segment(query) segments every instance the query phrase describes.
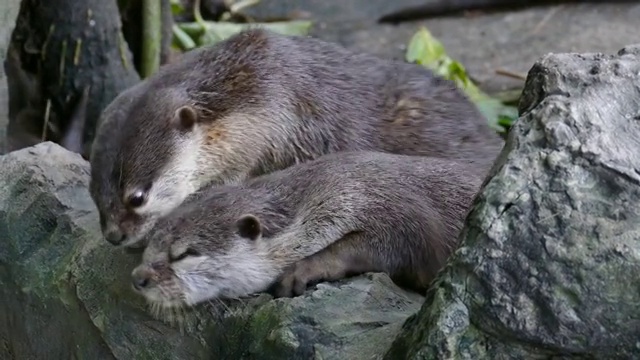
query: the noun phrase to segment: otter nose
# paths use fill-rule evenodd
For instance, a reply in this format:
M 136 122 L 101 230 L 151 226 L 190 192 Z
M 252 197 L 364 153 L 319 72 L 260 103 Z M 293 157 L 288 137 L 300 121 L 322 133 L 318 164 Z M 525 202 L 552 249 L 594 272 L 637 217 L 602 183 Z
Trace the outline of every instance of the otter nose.
M 135 290 L 140 291 L 149 286 L 150 282 L 151 282 L 150 277 L 148 273 L 144 271 L 134 271 L 132 274 L 132 284 Z
M 105 237 L 107 241 L 114 245 L 119 245 L 125 241 L 126 239 L 126 235 L 121 232 L 120 230 L 116 229 L 106 232 Z

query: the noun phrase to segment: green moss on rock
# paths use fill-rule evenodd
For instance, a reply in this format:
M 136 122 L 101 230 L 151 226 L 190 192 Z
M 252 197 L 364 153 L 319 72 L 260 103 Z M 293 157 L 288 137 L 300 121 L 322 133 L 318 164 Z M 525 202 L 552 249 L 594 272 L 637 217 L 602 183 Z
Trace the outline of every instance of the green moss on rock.
M 273 359 L 310 358 L 366 360 L 385 351 L 407 317 L 418 310 L 423 298 L 397 288 L 384 274 L 370 274 L 341 282 L 318 285 L 318 289 L 298 298 L 273 300 L 267 295 L 224 305 L 215 302 L 186 311 L 181 322 L 174 324 L 153 319 L 142 298 L 130 290 L 130 272 L 140 260 L 140 254 L 131 254 L 113 247 L 101 238 L 97 211 L 88 194 L 89 165 L 82 158 L 52 143 L 47 142 L 0 157 L 0 240 L 0 323 L 0 359 L 152 359 L 156 360 L 205 359 Z

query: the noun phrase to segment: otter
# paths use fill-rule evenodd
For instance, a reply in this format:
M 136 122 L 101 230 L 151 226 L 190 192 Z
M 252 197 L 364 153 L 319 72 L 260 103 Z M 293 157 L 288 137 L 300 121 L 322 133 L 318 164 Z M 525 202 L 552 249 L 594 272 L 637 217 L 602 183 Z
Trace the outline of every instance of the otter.
M 162 66 L 158 72 L 119 94 L 103 111 L 90 156 L 91 170 L 90 191 L 98 208 L 104 237 L 115 246 L 144 247 L 143 235 L 151 229 L 157 220 L 177 207 L 188 196 L 204 186 L 231 184 L 317 158 L 326 154 L 347 151 L 376 151 L 399 154 L 459 159 L 475 164 L 483 177 L 503 146 L 503 141 L 491 128 L 473 103 L 451 82 L 435 75 L 424 67 L 400 61 L 383 60 L 372 55 L 356 53 L 338 45 L 310 37 L 281 35 L 258 28 L 244 31 L 213 46 L 201 48 L 185 53 L 179 61 Z
M 194 193 L 146 234 L 147 243 L 141 264 L 132 271 L 132 286 L 156 308 L 191 306 L 214 299 L 239 298 L 269 290 L 277 297 L 298 296 L 311 284 L 321 281 L 331 281 L 367 272 L 386 272 L 397 284 L 416 291 L 424 292 L 457 244 L 458 234 L 481 181 L 467 163 L 447 159 L 362 151 L 336 153 L 247 180 L 243 183 L 209 187 Z

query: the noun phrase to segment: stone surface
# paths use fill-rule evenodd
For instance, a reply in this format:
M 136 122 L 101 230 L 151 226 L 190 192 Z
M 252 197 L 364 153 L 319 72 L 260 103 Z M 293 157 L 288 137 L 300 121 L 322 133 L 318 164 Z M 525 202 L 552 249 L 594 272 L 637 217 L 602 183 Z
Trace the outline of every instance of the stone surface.
M 97 212 L 88 192 L 89 166 L 81 157 L 49 142 L 0 156 L 0 308 L 0 359 L 207 359 L 284 359 L 297 358 L 338 359 L 369 359 L 382 357 L 406 318 L 420 309 L 423 297 L 397 289 L 385 274 L 370 274 L 347 281 L 320 285 L 299 298 L 274 300 L 264 295 L 231 304 L 209 304 L 184 313 L 183 322 L 171 323 L 155 320 L 146 309 L 142 299 L 131 291 L 129 275 L 140 256 L 114 248 L 101 238 Z
M 316 290 L 310 290 L 300 298 L 271 300 L 269 296 L 261 295 L 265 302 L 254 301 L 262 306 L 243 307 L 232 316 L 228 316 L 214 329 L 209 329 L 205 337 L 211 348 L 212 359 L 309 359 L 362 360 L 381 359 L 407 318 L 419 310 L 424 298 L 415 294 L 403 291 L 396 287 L 385 274 L 368 274 L 341 282 L 318 284 Z
M 406 45 L 411 37 L 420 26 L 425 26 L 444 44 L 449 54 L 463 63 L 484 90 L 493 91 L 521 88 L 522 81 L 495 74 L 497 69 L 504 69 L 518 73 L 526 73 L 538 59 L 548 53 L 593 52 L 613 53 L 624 46 L 638 41 L 638 20 L 640 16 L 640 3 L 567 4 L 555 6 L 543 6 L 508 12 L 479 13 L 473 16 L 454 16 L 402 23 L 398 25 L 379 24 L 375 21 L 383 15 L 392 11 L 428 1 L 406 0 L 391 1 L 377 0 L 330 1 L 318 0 L 301 1 L 289 0 L 264 0 L 250 11 L 257 16 L 282 16 L 294 10 L 308 11 L 318 21 L 313 31 L 314 36 L 340 43 L 348 47 L 365 51 L 387 58 L 403 59 Z
M 599 54 L 562 54 L 545 56 L 531 69 L 520 107 L 521 117 L 512 129 L 503 152 L 493 169 L 494 175 L 476 200 L 461 236 L 462 245 L 443 272 L 419 313 L 408 321 L 386 358 L 397 359 L 640 359 L 640 207 L 640 141 L 640 49 L 632 46 L 614 56 Z
M 339 1 L 313 0 L 267 0 L 258 2 L 258 4 L 243 11 L 252 16 L 260 18 L 275 18 L 285 16 L 293 12 L 302 11 L 308 13 L 314 18 L 322 21 L 341 22 L 376 20 L 386 14 L 408 6 L 417 6 L 423 4 L 426 0 L 398 0 L 394 1 L 382 0 L 361 0 Z

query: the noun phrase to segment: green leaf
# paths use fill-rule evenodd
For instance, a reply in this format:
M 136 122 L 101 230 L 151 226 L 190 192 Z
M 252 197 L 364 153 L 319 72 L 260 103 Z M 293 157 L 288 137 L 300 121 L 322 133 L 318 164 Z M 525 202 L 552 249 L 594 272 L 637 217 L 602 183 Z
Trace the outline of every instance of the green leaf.
M 170 0 L 170 3 L 172 14 L 175 15 L 173 16 L 182 14 L 184 12 L 184 8 L 180 0 Z
M 265 23 L 243 23 L 221 22 L 213 22 L 207 21 L 202 24 L 196 22 L 190 23 L 182 23 L 178 25 L 183 32 L 194 38 L 199 46 L 212 45 L 218 42 L 226 39 L 245 29 L 260 27 L 278 33 L 286 35 L 307 35 L 311 29 L 313 24 L 311 21 L 301 20 L 296 21 L 273 22 Z
M 517 108 L 512 106 L 508 106 L 499 100 L 491 97 L 479 89 L 469 78 L 463 65 L 449 57 L 442 43 L 434 37 L 425 27 L 421 27 L 417 33 L 410 40 L 406 54 L 406 60 L 412 63 L 416 63 L 425 67 L 431 70 L 438 75 L 455 82 L 458 87 L 462 89 L 472 102 L 474 102 L 480 111 L 487 119 L 490 126 L 499 132 L 504 132 L 518 116 Z
M 195 42 L 189 34 L 184 31 L 178 26 L 174 24 L 172 28 L 173 34 L 173 43 L 179 47 L 183 51 L 192 49 L 197 46 Z

